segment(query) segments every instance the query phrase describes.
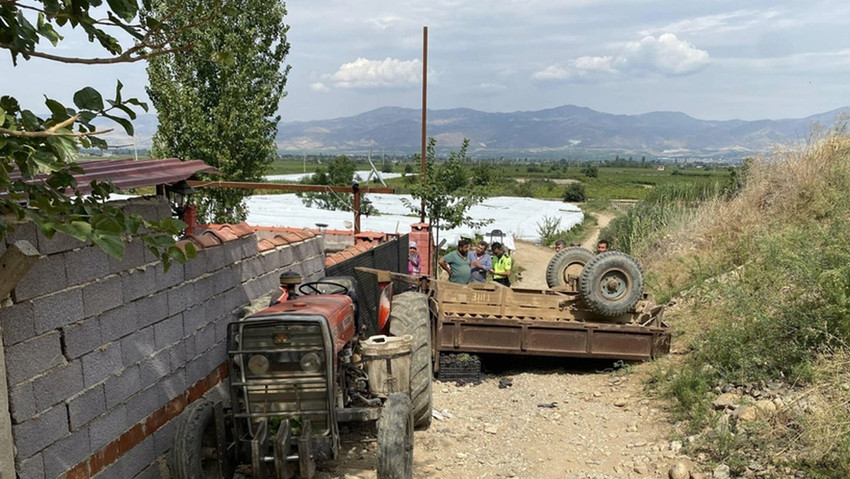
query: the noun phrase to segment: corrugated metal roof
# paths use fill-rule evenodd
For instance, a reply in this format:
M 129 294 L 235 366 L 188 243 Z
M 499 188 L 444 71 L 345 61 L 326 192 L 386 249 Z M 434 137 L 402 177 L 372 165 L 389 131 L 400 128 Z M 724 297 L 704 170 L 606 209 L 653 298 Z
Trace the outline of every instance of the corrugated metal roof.
M 188 179 L 197 173 L 220 173 L 216 169 L 199 160 L 182 161 L 176 158 L 168 159 L 153 159 L 135 160 L 131 159 L 117 160 L 98 160 L 79 162 L 80 167 L 84 170 L 84 174 L 74 174 L 80 192 L 84 194 L 91 192 L 89 184 L 92 180 L 104 181 L 108 179 L 120 190 L 165 184 L 171 184 Z M 15 171 L 11 174 L 13 180 L 20 178 L 19 172 Z

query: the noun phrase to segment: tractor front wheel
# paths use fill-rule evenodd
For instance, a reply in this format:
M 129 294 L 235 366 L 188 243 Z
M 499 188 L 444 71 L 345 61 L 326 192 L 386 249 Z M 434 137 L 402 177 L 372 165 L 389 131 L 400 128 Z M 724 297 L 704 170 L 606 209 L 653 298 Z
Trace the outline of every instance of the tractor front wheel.
M 377 425 L 377 443 L 378 447 L 377 468 L 377 479 L 412 479 L 413 449 L 413 418 L 410 399 L 406 393 L 394 393 L 389 395 L 382 409 Z
M 216 431 L 215 408 L 214 404 L 206 399 L 199 399 L 186 407 L 176 423 L 175 435 L 170 457 L 170 462 L 172 477 L 176 479 L 231 479 L 234 473 L 233 462 L 224 457 L 219 457 Z

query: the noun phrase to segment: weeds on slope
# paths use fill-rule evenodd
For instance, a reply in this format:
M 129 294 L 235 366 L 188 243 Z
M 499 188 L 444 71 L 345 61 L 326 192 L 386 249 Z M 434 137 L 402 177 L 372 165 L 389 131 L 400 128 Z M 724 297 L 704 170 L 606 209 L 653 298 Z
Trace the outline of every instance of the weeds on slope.
M 847 364 L 850 337 L 850 212 L 850 138 L 843 131 L 835 131 L 799 150 L 780 151 L 768 158 L 753 161 L 736 197 L 711 199 L 677 226 L 639 237 L 656 239 L 632 244 L 651 275 L 648 282 L 660 296 L 677 294 L 678 305 L 667 318 L 677 332 L 676 347 L 689 352 L 683 364 L 660 366 L 654 380 L 658 392 L 670 398 L 675 412 L 695 431 L 704 431 L 702 449 L 741 473 L 743 454 L 772 464 L 791 463 L 811 477 L 850 477 L 850 380 L 836 364 Z M 768 420 L 765 427 L 743 426 L 731 432 L 737 439 L 731 442 L 716 427 L 723 414 L 712 409 L 711 401 L 724 384 L 748 385 L 778 380 L 805 389 L 801 402 L 806 407 L 788 407 Z

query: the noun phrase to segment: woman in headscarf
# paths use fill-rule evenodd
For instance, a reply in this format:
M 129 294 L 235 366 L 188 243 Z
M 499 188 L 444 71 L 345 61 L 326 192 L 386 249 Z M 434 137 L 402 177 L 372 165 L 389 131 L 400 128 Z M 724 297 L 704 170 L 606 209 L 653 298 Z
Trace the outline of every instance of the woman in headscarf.
M 420 265 L 420 257 L 418 253 L 417 246 L 416 242 L 410 240 L 409 245 L 408 270 L 408 274 L 416 276 L 419 276 L 421 270 Z

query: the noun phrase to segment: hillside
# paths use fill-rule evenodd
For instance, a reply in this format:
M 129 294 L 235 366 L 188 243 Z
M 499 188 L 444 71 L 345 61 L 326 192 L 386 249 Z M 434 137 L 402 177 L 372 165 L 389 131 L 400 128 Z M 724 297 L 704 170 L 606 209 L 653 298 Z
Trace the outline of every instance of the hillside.
M 850 478 L 850 337 L 850 190 L 850 137 L 840 129 L 816 137 L 806 146 L 783 150 L 747 163 L 739 170 L 738 185 L 712 197 L 681 190 L 661 192 L 614 222 L 604 234 L 639 258 L 647 273 L 649 289 L 661 300 L 673 299 L 665 317 L 675 332 L 674 350 L 680 353 L 656 364 L 652 387 L 669 401 L 675 419 L 682 420 L 678 434 L 689 437 L 684 450 L 693 457 L 703 457 L 704 466 L 723 465 L 735 476 Z
M 676 112 L 654 112 L 637 115 L 616 115 L 570 105 L 545 110 L 504 113 L 489 113 L 468 109 L 430 110 L 428 117 L 428 135 L 435 137 L 441 150 L 456 149 L 465 137 L 471 140 L 470 153 L 475 156 L 523 156 L 547 158 L 609 158 L 615 154 L 666 158 L 693 157 L 736 159 L 771 150 L 777 144 L 801 144 L 808 138 L 814 124 L 832 125 L 840 115 L 850 113 L 850 108 L 843 108 L 799 119 L 704 121 Z M 420 151 L 421 113 L 418 109 L 386 107 L 350 117 L 304 122 L 281 122 L 276 140 L 281 151 L 292 154 L 311 153 L 367 153 L 371 148 L 377 153 L 410 154 Z M 135 121 L 137 147 L 148 148 L 157 125 L 155 114 L 145 114 Z M 134 141 L 118 129 L 107 137 L 111 144 L 130 144 Z
M 468 109 L 432 110 L 428 117 L 428 134 L 436 138 L 441 148 L 456 148 L 465 137 L 471 140 L 470 150 L 477 155 L 521 154 L 535 156 L 561 157 L 565 155 L 618 152 L 627 154 L 678 157 L 702 156 L 736 158 L 771 149 L 776 143 L 795 144 L 807 139 L 814 123 L 832 125 L 837 116 L 850 110 L 846 108 L 798 119 L 746 121 L 740 120 L 718 121 L 703 121 L 678 112 L 655 112 L 638 115 L 617 115 L 599 112 L 588 108 L 567 105 L 546 110 L 505 113 L 489 113 Z M 281 150 L 291 152 L 364 152 L 371 148 L 380 151 L 407 153 L 418 151 L 420 142 L 420 110 L 386 107 L 350 117 L 308 122 L 281 123 L 277 139 Z

